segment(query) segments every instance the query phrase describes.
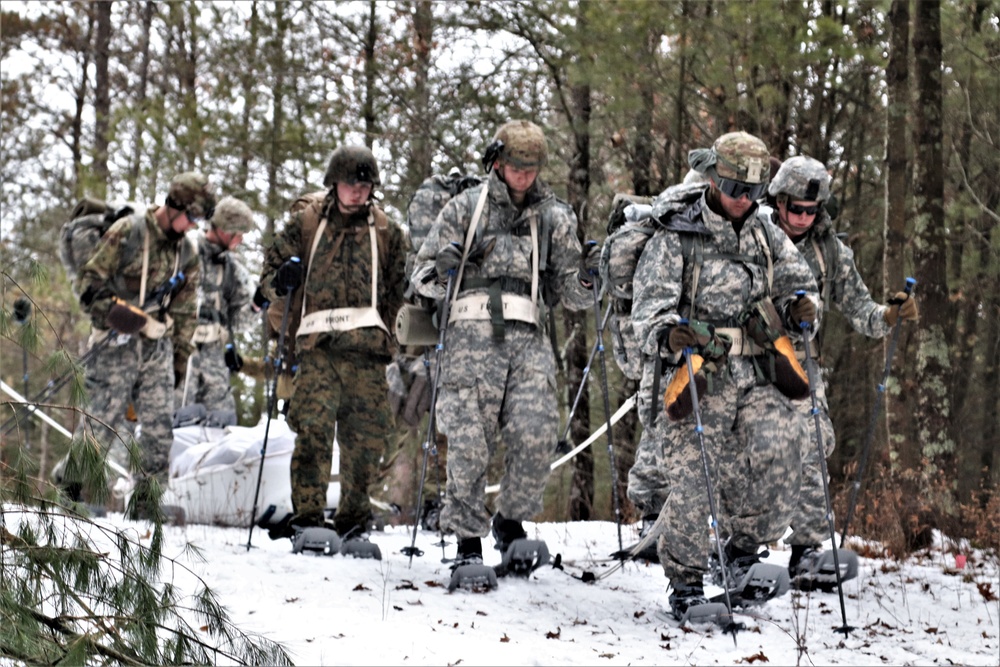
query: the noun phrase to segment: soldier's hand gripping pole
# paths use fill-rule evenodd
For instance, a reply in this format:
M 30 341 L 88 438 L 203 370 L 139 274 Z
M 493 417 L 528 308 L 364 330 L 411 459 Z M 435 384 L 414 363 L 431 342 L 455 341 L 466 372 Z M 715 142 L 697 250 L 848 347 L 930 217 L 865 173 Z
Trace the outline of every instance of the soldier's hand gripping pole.
M 833 513 L 828 481 L 828 470 L 826 462 L 816 389 L 819 380 L 812 355 L 809 335 L 813 326 L 808 322 L 802 321 L 799 325 L 802 330 L 806 365 L 811 401 L 811 412 L 813 416 L 819 460 L 823 486 L 826 514 L 831 542 L 840 606 L 842 614 L 842 626 L 835 630 L 847 636 L 854 628 L 847 624 L 839 554 L 839 550 L 836 546 L 836 532 L 834 524 Z
M 602 391 L 604 408 L 607 422 L 606 434 L 610 467 L 610 473 L 612 484 L 612 496 L 619 548 L 618 553 L 624 554 L 622 538 L 622 527 L 618 479 L 613 442 L 613 435 L 612 412 L 610 406 L 608 379 L 605 350 L 603 342 L 604 325 L 601 314 L 600 303 L 598 269 L 589 269 L 592 277 L 592 286 L 591 290 L 593 295 L 596 335 L 595 347 L 600 354 L 600 359 L 602 374 Z M 598 244 L 592 240 L 587 242 L 588 249 Z M 567 429 L 570 423 L 568 419 Z
M 711 474 L 704 438 L 696 379 L 692 361 L 693 351 L 691 347 L 685 347 L 683 352 L 688 376 L 688 384 L 692 405 L 692 411 L 695 421 L 695 427 L 703 465 L 711 519 L 711 526 L 715 537 L 717 554 L 721 567 L 725 600 L 729 621 L 724 627 L 724 633 L 732 633 L 736 645 L 736 633 L 743 628 L 741 624 L 736 623 L 733 617 L 733 609 L 729 591 L 730 591 L 728 566 L 723 549 L 723 540 L 720 532 Z M 686 324 L 688 320 L 682 319 L 680 324 Z
M 882 404 L 887 383 L 890 375 L 892 362 L 899 336 L 903 317 L 899 317 L 895 323 L 889 347 L 887 351 L 886 360 L 881 380 L 877 387 L 876 398 L 861 454 L 859 465 L 851 490 L 851 495 L 841 534 L 840 547 L 843 547 L 853 516 L 873 442 L 874 434 Z M 907 295 L 911 295 L 916 282 L 914 278 L 906 277 L 904 291 Z
M 410 546 L 402 548 L 401 553 L 409 557 L 408 567 L 412 566 L 413 556 L 423 556 L 423 551 L 415 547 L 415 543 L 420 523 L 419 516 L 422 507 L 424 485 L 426 478 L 429 454 L 437 455 L 436 440 L 436 425 L 437 401 L 441 377 L 452 290 L 457 268 L 449 270 L 438 326 L 439 330 L 438 341 L 435 350 L 435 365 L 431 388 L 431 394 L 426 434 L 422 447 L 423 452 L 420 481 L 418 485 L 418 493 L 415 508 L 413 532 Z M 444 547 L 444 541 L 442 537 L 442 551 Z M 439 517 L 439 528 L 442 530 Z
M 556 452 L 561 456 L 570 452 L 571 448 L 568 440 L 574 415 L 580 400 L 595 357 L 597 353 L 600 341 L 596 341 L 593 345 L 572 405 L 566 419 L 566 425 L 561 439 L 557 441 Z M 612 304 L 609 302 L 599 326 L 603 330 L 607 323 L 612 309 Z
M 266 455 L 270 425 L 277 402 L 277 386 L 285 356 L 284 344 L 287 331 L 291 304 L 296 287 L 284 294 L 285 300 L 274 362 L 275 368 L 270 391 L 267 400 L 267 416 L 263 441 L 260 453 L 260 463 L 250 519 L 247 547 L 248 552 L 251 547 L 252 535 L 257 516 L 259 494 Z M 291 261 L 299 261 L 297 257 L 292 257 Z

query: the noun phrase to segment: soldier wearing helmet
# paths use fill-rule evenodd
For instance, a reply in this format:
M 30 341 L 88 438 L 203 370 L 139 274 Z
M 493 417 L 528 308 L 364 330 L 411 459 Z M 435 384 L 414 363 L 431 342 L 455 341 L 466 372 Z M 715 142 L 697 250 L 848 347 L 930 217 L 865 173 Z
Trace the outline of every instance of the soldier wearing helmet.
M 822 162 L 807 156 L 796 156 L 783 161 L 767 190 L 775 202 L 774 221 L 788 236 L 805 259 L 818 285 L 823 312 L 835 310 L 841 313 L 855 331 L 872 338 L 885 337 L 899 319 L 917 320 L 917 306 L 913 296 L 900 291 L 886 306 L 874 301 L 854 262 L 853 252 L 836 234 L 825 204 L 831 197 L 831 178 Z M 799 501 L 791 523 L 794 532 L 784 540 L 793 547 L 788 568 L 793 587 L 833 590 L 836 580 L 832 553 L 820 551 L 822 542 L 829 538 L 821 459 L 813 437 L 802 441 L 802 483 Z M 829 457 L 835 446 L 835 432 L 829 413 L 823 373 L 816 373 L 818 385 L 814 387 L 820 409 L 819 416 L 825 456 Z M 857 557 L 853 552 L 841 550 L 839 561 L 847 579 L 857 574 Z M 817 337 L 810 351 L 817 360 L 822 362 L 822 337 Z M 812 419 L 812 402 L 801 401 L 798 408 L 806 418 Z M 796 341 L 797 353 L 804 358 L 802 342 Z
M 207 411 L 215 413 L 212 422 L 220 424 L 236 423 L 236 406 L 229 375 L 242 369 L 242 359 L 238 351 L 237 334 L 247 330 L 252 324 L 254 309 L 252 305 L 253 286 L 247 269 L 234 251 L 242 243 L 243 235 L 254 228 L 252 212 L 247 204 L 229 195 L 219 201 L 204 233 L 194 235 L 199 251 L 201 277 L 198 294 L 198 325 L 193 338 L 195 350 L 188 360 L 183 382 L 176 390 L 175 401 L 179 408 L 194 403 L 202 404 Z
M 454 532 L 459 540 L 454 582 L 461 585 L 464 565 L 483 568 L 482 538 L 492 530 L 496 546 L 507 557 L 526 534 L 521 524 L 542 510 L 542 496 L 549 473 L 549 459 L 558 426 L 554 354 L 546 336 L 545 309 L 562 305 L 577 311 L 591 306 L 599 248 L 583 253 L 577 237 L 577 216 L 538 175 L 548 158 L 546 139 L 540 126 L 525 120 L 511 120 L 500 127 L 482 159 L 489 176 L 484 183 L 466 189 L 448 201 L 428 233 L 418 253 L 410 282 L 421 296 L 438 301 L 449 298 L 450 314 L 447 324 L 447 358 L 438 393 L 436 426 L 448 440 L 447 490 L 440 521 L 444 530 Z M 485 506 L 484 487 L 488 459 L 498 437 L 506 444 L 506 472 L 492 518 Z M 524 562 L 510 568 L 524 574 Z
M 403 300 L 407 244 L 401 228 L 389 220 L 373 199 L 373 188 L 381 183 L 378 165 L 371 150 L 363 146 L 341 146 L 333 152 L 324 177 L 325 190 L 301 197 L 293 206 L 285 226 L 266 250 L 260 288 L 269 305 L 269 317 L 277 311 L 274 328 L 280 328 L 282 304 L 289 302 L 290 313 L 287 334 L 294 341 L 296 372 L 287 420 L 298 436 L 291 466 L 293 513 L 269 527 L 271 538 L 292 537 L 306 529 L 334 530 L 345 542 L 342 550 L 364 556 L 380 555 L 366 539 L 373 520 L 370 493 L 379 473 L 379 461 L 387 454 L 394 421 L 388 401 L 386 368 L 398 349 L 386 323 L 392 323 Z M 332 518 L 327 517 L 327 493 L 335 427 L 340 447 L 340 500 Z
M 734 605 L 748 604 L 736 585 L 758 560 L 761 546 L 780 538 L 790 521 L 799 490 L 799 441 L 808 440 L 807 422 L 793 406 L 790 397 L 808 389 L 801 366 L 775 343 L 804 321 L 816 326 L 816 285 L 807 264 L 788 239 L 760 211 L 756 200 L 763 195 L 770 177 L 769 151 L 762 140 L 743 131 L 721 135 L 711 147 L 690 152 L 689 167 L 708 176 L 709 186 L 682 211 L 660 218 L 661 226 L 646 243 L 633 276 L 632 324 L 649 360 L 663 359 L 665 393 L 640 395 L 640 402 L 662 401 L 663 409 L 652 412 L 649 445 L 665 478 L 669 474 L 669 493 L 656 528 L 658 558 L 671 585 L 670 606 L 678 619 L 707 603 L 703 581 L 710 572 L 705 518 L 709 511 L 700 445 L 702 441 L 718 474 L 713 489 L 720 524 L 730 537 L 723 550 L 724 567 L 716 557 L 711 581 L 730 584 Z M 696 428 L 687 361 L 693 369 L 703 438 L 693 438 Z M 764 597 L 782 592 L 779 586 L 760 591 Z
M 83 308 L 92 321 L 92 362 L 87 366 L 86 387 L 90 406 L 75 435 L 75 442 L 91 436 L 111 450 L 112 459 L 125 466 L 128 460 L 121 438 L 107 425 L 117 425 L 131 400 L 142 428 L 139 438 L 143 467 L 137 483 L 147 484 L 147 476 L 155 476 L 165 485 L 172 442 L 172 416 L 174 409 L 174 386 L 179 383 L 193 348 L 191 340 L 197 323 L 196 296 L 200 273 L 197 249 L 186 233 L 195 227 L 196 221 L 211 217 L 215 207 L 214 185 L 198 172 L 184 172 L 172 178 L 163 205 L 153 205 L 117 220 L 104 235 L 94 256 L 82 267 L 76 284 Z M 137 490 L 136 498 L 145 498 L 142 488 Z

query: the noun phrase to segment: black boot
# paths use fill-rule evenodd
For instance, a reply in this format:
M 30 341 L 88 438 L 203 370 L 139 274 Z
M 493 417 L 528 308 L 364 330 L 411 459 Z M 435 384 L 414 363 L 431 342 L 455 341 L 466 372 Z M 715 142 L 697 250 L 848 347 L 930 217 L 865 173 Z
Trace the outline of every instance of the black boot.
M 504 518 L 500 512 L 497 512 L 492 521 L 492 535 L 496 543 L 496 547 L 501 553 L 505 553 L 509 547 L 511 543 L 518 539 L 525 539 L 527 535 L 520 521 L 516 521 Z
M 460 539 L 458 544 L 456 560 L 455 561 L 457 565 L 476 563 L 483 563 L 482 541 L 480 537 L 469 537 Z
M 673 613 L 676 619 L 681 620 L 691 607 L 699 605 L 704 605 L 708 603 L 704 590 L 703 584 L 700 578 L 686 582 L 682 581 L 672 585 L 673 589 L 668 599 Z

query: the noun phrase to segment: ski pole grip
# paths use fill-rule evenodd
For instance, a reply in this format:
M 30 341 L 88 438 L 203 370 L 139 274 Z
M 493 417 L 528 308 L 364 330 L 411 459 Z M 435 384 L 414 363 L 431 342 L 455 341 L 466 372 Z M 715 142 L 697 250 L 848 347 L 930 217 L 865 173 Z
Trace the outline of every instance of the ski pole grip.
M 904 292 L 908 295 L 912 293 L 913 288 L 917 281 L 912 277 L 906 277 L 905 282 Z

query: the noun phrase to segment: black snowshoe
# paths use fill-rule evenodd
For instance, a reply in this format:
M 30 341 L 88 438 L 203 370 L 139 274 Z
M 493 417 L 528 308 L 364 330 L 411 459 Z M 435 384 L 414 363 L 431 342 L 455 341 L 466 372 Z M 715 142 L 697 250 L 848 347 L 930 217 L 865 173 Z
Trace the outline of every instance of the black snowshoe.
M 768 555 L 767 551 L 752 554 L 740 551 L 728 543 L 724 549 L 727 562 L 726 580 L 714 551 L 710 560 L 713 584 L 722 587 L 729 586 L 728 597 L 734 607 L 743 607 L 760 605 L 787 592 L 790 586 L 788 570 L 783 567 L 766 563 L 760 563 L 760 559 Z M 724 603 L 726 599 L 726 592 L 712 597 L 709 602 Z
M 788 571 L 791 581 L 791 587 L 801 591 L 809 591 L 818 590 L 829 593 L 835 591 L 837 587 L 837 572 L 833 551 L 821 551 L 815 548 L 807 548 L 798 560 L 789 564 Z M 859 561 L 856 553 L 847 549 L 838 549 L 837 553 L 840 569 L 840 579 L 842 582 L 858 577 Z
M 366 536 L 353 536 L 344 540 L 339 552 L 345 556 L 351 556 L 355 558 L 366 559 L 382 560 L 382 556 L 381 551 L 377 544 L 370 542 Z
M 527 535 L 520 521 L 516 521 L 504 518 L 499 512 L 493 517 L 492 532 L 497 548 L 502 554 L 501 563 L 494 568 L 497 576 L 501 577 L 509 575 L 527 577 L 535 570 L 549 562 L 550 555 L 547 546 L 544 541 L 527 539 Z
M 292 553 L 311 553 L 315 555 L 332 556 L 341 551 L 342 541 L 339 535 L 332 529 L 320 527 L 308 527 L 299 530 L 293 539 Z
M 483 592 L 498 588 L 497 577 L 495 569 L 483 564 L 481 537 L 460 539 L 458 547 L 458 554 L 451 566 L 451 575 L 447 591 L 452 592 L 461 587 L 472 591 Z

